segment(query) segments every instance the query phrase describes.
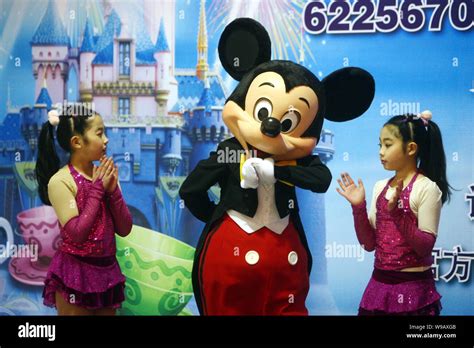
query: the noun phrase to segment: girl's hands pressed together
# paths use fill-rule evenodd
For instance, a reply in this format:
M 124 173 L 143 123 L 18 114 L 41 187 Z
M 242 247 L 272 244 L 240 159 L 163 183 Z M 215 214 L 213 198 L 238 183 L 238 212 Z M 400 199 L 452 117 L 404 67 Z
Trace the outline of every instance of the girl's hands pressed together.
M 114 191 L 117 185 L 118 179 L 118 168 L 114 165 L 112 157 L 106 158 L 104 155 L 100 160 L 100 166 L 98 167 L 94 165 L 93 172 L 93 182 L 94 182 L 100 179 L 102 180 L 104 189 L 110 193 Z
M 95 164 L 93 167 L 93 171 L 92 182 L 94 183 L 97 181 L 102 179 L 104 174 L 103 171 L 103 166 L 97 167 Z
M 118 166 L 114 164 L 113 159 L 111 163 L 112 170 L 111 179 L 109 187 L 108 192 L 113 193 L 115 190 L 118 184 L 118 176 L 119 178 L 118 171 Z
M 353 180 L 348 173 L 341 173 L 341 179 L 337 179 L 338 183 L 341 188 L 342 189 L 336 188 L 337 192 L 344 197 L 353 205 L 357 205 L 365 201 L 365 191 L 363 183 L 361 179 L 358 179 L 359 186 L 356 185 Z
M 391 198 L 389 200 L 387 206 L 388 211 L 392 211 L 396 206 L 399 199 L 401 193 L 403 189 L 403 180 L 399 179 L 397 182 L 397 187 L 396 185 L 395 191 Z

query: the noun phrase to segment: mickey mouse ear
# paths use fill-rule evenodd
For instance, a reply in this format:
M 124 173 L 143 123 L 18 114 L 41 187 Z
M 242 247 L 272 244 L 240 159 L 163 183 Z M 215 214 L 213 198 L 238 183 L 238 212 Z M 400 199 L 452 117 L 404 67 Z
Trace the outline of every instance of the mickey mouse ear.
M 348 67 L 335 71 L 328 76 L 321 82 L 324 84 L 326 96 L 326 107 L 325 118 L 331 121 L 338 122 L 345 122 L 356 118 L 362 115 L 370 106 L 374 97 L 375 89 L 375 83 L 371 74 L 363 69 L 352 67 Z
M 219 53 L 219 57 L 223 67 L 234 79 L 239 81 L 246 73 L 262 63 L 270 60 L 271 56 L 271 42 L 268 34 L 264 27 L 256 21 L 250 18 L 238 18 L 229 24 L 224 30 L 219 41 L 218 49 Z

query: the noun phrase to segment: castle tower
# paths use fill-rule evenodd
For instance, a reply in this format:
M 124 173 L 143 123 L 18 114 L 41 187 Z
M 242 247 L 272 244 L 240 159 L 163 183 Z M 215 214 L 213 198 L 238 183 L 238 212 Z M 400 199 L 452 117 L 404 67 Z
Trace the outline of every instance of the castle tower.
M 45 13 L 31 41 L 32 51 L 32 56 L 33 74 L 36 81 L 35 96 L 35 100 L 39 96 L 43 83 L 43 79 L 46 79 L 50 95 L 53 103 L 63 102 L 65 98 L 65 87 L 68 76 L 68 57 L 70 42 L 65 28 L 61 20 L 57 9 L 52 0 L 50 0 Z
M 194 168 L 200 159 L 207 158 L 210 152 L 215 150 L 223 138 L 226 133 L 225 129 L 225 125 L 222 119 L 222 106 L 214 106 L 215 100 L 209 83 L 209 79 L 204 80 L 204 88 L 199 101 L 195 107 L 190 112 L 185 115 L 187 126 L 188 134 L 193 144 L 193 148 L 190 157 L 189 168 Z
M 207 28 L 206 23 L 205 4 L 205 0 L 201 0 L 200 9 L 199 25 L 198 38 L 197 49 L 198 47 L 198 57 L 197 55 L 198 61 L 196 67 L 196 73 L 197 77 L 201 80 L 205 80 L 207 73 L 209 69 L 207 57 L 208 55 Z
M 52 100 L 49 94 L 47 87 L 46 79 L 43 79 L 43 86 L 41 89 L 35 104 L 35 107 L 45 107 L 48 112 L 51 108 L 52 104 Z
M 93 97 L 92 93 L 93 89 L 92 82 L 93 82 L 92 75 L 92 62 L 96 55 L 95 51 L 92 26 L 89 18 L 87 18 L 82 42 L 80 49 L 79 57 L 80 61 L 80 87 L 79 85 L 80 98 L 82 102 L 92 102 Z
M 338 310 L 328 285 L 326 250 L 326 237 L 325 198 L 324 194 L 310 192 L 306 190 L 298 189 L 296 191 L 300 207 L 308 207 L 305 209 L 300 209 L 300 214 L 310 250 L 313 258 L 313 265 L 310 277 L 311 286 L 307 297 L 306 304 L 310 314 L 326 315 L 331 314 L 337 314 Z M 334 145 L 334 133 L 324 128 L 321 133 L 321 138 L 313 152 L 314 155 L 318 155 L 322 162 L 326 165 L 333 157 L 335 152 Z
M 175 40 L 175 25 L 176 5 L 175 1 L 165 1 L 147 0 L 143 0 L 143 11 L 145 19 L 145 24 L 152 40 L 156 42 L 155 38 L 157 38 L 160 31 L 164 31 L 161 29 L 161 22 L 163 18 L 165 18 L 164 25 L 164 30 L 169 43 L 171 43 L 170 49 L 171 61 L 171 65 L 174 72 L 175 60 L 175 50 L 174 46 Z
M 168 98 L 170 93 L 170 81 L 172 73 L 171 58 L 171 53 L 166 36 L 163 18 L 161 18 L 160 27 L 155 46 L 155 51 L 154 56 L 157 62 L 157 66 L 155 80 L 155 85 L 156 93 L 155 97 L 157 104 L 157 116 L 165 116 L 167 113 Z
M 165 169 L 164 175 L 171 176 L 175 176 L 177 170 L 182 160 L 181 153 L 181 131 L 178 127 L 174 128 L 169 128 L 165 129 L 164 141 L 162 149 L 163 156 L 162 159 L 164 163 Z
M 199 161 L 208 157 L 211 151 L 216 151 L 217 146 L 223 139 L 226 134 L 226 128 L 222 118 L 222 106 L 215 106 L 215 99 L 209 84 L 208 78 L 206 78 L 200 99 L 196 106 L 185 114 L 186 127 L 188 135 L 192 143 L 192 149 L 189 158 L 189 170 L 194 169 Z M 183 234 L 177 237 L 192 245 L 196 245 L 200 234 L 204 226 L 202 222 L 195 218 L 187 211 L 184 214 L 184 223 L 181 233 Z M 218 196 L 218 193 L 211 187 L 212 197 Z
M 52 106 L 52 101 L 47 89 L 46 79 L 43 79 L 43 85 L 32 109 L 25 107 L 20 110 L 21 118 L 21 132 L 23 137 L 29 145 L 29 149 L 33 159 L 36 158 L 36 154 L 38 143 L 38 139 L 43 123 L 47 121 L 48 117 L 47 114 Z

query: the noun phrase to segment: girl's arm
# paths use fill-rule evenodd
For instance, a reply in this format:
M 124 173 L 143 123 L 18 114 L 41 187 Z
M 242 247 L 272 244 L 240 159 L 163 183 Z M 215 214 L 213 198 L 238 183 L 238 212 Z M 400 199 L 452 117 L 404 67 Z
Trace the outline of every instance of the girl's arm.
M 52 179 L 48 185 L 48 192 L 49 198 L 58 218 L 59 222 L 63 227 L 63 232 L 66 238 L 76 243 L 82 243 L 86 241 L 91 231 L 98 214 L 101 202 L 104 196 L 104 189 L 102 180 L 98 180 L 94 183 L 91 186 L 84 209 L 80 214 L 77 206 L 75 197 L 70 185 L 61 179 Z
M 337 180 L 340 188 L 336 188 L 337 192 L 347 199 L 351 204 L 354 220 L 354 224 L 358 240 L 362 247 L 367 251 L 373 251 L 375 248 L 376 242 L 374 225 L 372 226 L 367 215 L 365 195 L 365 189 L 361 179 L 358 180 L 359 185 L 358 187 L 348 173 L 341 173 L 341 178 Z M 374 216 L 376 187 L 375 185 L 373 192 L 371 211 L 371 216 Z
M 358 240 L 362 247 L 367 251 L 373 251 L 375 248 L 375 230 L 372 226 L 370 222 L 367 214 L 366 205 L 365 199 L 363 202 L 357 205 L 351 205 L 353 214 L 354 222 L 356 233 Z
M 119 235 L 123 237 L 127 236 L 130 232 L 132 228 L 133 223 L 131 214 L 123 198 L 123 197 L 119 183 L 116 188 L 112 193 L 106 192 L 106 196 L 109 204 L 108 205 L 112 215 L 116 232 Z
M 391 215 L 407 242 L 414 250 L 417 254 L 423 257 L 430 255 L 435 244 L 442 204 L 441 199 L 441 192 L 435 183 L 432 182 L 420 191 L 420 203 L 418 209 L 418 219 L 409 211 L 410 207 L 396 207 L 391 211 Z

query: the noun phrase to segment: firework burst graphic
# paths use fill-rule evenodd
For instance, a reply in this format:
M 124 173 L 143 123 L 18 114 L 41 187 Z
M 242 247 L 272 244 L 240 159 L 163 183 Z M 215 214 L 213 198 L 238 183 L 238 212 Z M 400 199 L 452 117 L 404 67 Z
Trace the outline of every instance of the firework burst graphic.
M 268 30 L 272 43 L 272 55 L 274 59 L 294 60 L 302 64 L 316 61 L 308 44 L 309 39 L 304 31 L 302 24 L 301 16 L 306 0 L 211 0 L 207 8 L 208 26 L 209 33 L 213 35 L 222 31 L 226 25 L 236 18 L 241 17 L 250 17 L 260 22 Z

